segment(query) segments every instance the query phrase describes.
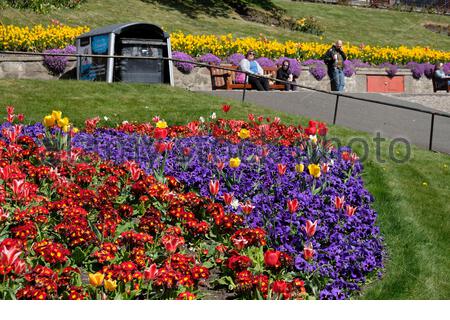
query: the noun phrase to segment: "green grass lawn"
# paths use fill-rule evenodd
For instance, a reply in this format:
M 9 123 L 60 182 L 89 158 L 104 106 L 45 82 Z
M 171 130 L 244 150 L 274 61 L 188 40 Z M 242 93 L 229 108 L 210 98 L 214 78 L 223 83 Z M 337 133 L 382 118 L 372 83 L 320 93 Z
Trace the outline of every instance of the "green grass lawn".
M 450 299 L 450 203 L 447 198 L 450 193 L 450 156 L 427 151 L 413 147 L 411 160 L 401 165 L 389 160 L 389 140 L 381 144 L 381 154 L 386 163 L 376 162 L 376 147 L 370 135 L 341 127 L 333 126 L 330 131 L 330 135 L 339 137 L 345 142 L 354 137 L 361 137 L 370 142 L 369 157 L 364 163 L 365 168 L 363 178 L 367 187 L 375 197 L 374 207 L 379 213 L 379 225 L 385 240 L 389 257 L 383 279 L 370 284 L 365 288 L 362 298 L 367 299 Z M 106 116 L 110 119 L 101 123 L 113 126 L 123 120 L 147 122 L 155 115 L 159 115 L 167 120 L 169 124 L 182 124 L 215 111 L 222 115 L 220 107 L 226 100 L 207 95 L 164 86 L 154 86 L 134 84 L 112 84 L 66 81 L 0 80 L 0 118 L 5 116 L 4 105 L 15 105 L 17 112 L 25 112 L 28 122 L 39 121 L 53 109 L 60 109 L 79 127 L 87 117 Z M 307 119 L 268 110 L 251 105 L 228 101 L 233 107 L 228 117 L 246 119 L 247 113 L 263 114 L 267 116 L 279 115 L 287 123 L 306 123 Z M 405 150 L 397 149 L 394 151 L 401 154 Z M 355 147 L 356 151 L 362 152 L 362 148 Z
M 450 50 L 450 39 L 447 35 L 434 33 L 425 29 L 421 24 L 425 22 L 450 23 L 450 17 L 446 16 L 350 7 L 298 2 L 287 0 L 274 0 L 274 3 L 286 9 L 288 14 L 294 17 L 311 16 L 317 17 L 325 31 L 323 37 L 288 30 L 267 25 L 247 22 L 236 14 L 230 14 L 228 18 L 222 17 L 215 18 L 204 15 L 200 15 L 195 19 L 171 7 L 153 3 L 147 3 L 140 0 L 128 0 L 125 7 L 122 0 L 89 0 L 78 9 L 69 10 L 65 9 L 57 10 L 47 14 L 37 14 L 32 12 L 8 8 L 0 11 L 0 23 L 22 25 L 47 24 L 52 19 L 57 19 L 66 24 L 73 25 L 87 25 L 94 28 L 120 22 L 139 21 L 149 22 L 162 26 L 169 32 L 180 30 L 187 33 L 225 34 L 231 33 L 237 36 L 254 36 L 259 38 L 260 34 L 272 39 L 302 41 L 314 41 L 330 43 L 339 38 L 357 45 L 361 43 L 393 46 L 402 45 L 421 45 L 443 50 Z

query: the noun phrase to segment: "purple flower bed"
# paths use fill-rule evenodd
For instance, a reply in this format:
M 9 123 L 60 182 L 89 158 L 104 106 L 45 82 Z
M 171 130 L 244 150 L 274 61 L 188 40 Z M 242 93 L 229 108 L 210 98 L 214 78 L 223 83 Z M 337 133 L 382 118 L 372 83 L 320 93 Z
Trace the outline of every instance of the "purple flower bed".
M 265 57 L 259 57 L 259 58 L 255 60 L 260 64 L 261 67 L 274 67 L 276 66 L 273 60 L 270 59 Z
M 178 70 L 184 73 L 189 73 L 194 69 L 195 65 L 187 62 L 181 62 L 175 61 L 174 64 Z M 191 56 L 187 54 L 182 52 L 174 51 L 171 56 L 175 59 L 185 60 L 190 61 L 194 61 L 194 60 Z
M 353 64 L 350 60 L 346 60 L 345 62 L 344 60 L 344 67 L 343 71 L 345 76 L 347 77 L 351 77 L 354 73 L 355 75 L 355 68 Z
M 420 79 L 424 74 L 424 68 L 423 64 L 418 63 L 414 62 L 410 62 L 405 66 L 411 70 L 413 78 L 418 79 Z
M 220 58 L 215 55 L 211 53 L 206 53 L 208 54 L 203 55 L 198 58 L 198 61 L 205 63 L 219 65 L 222 61 Z
M 244 55 L 239 53 L 236 53 L 231 55 L 225 60 L 229 63 L 235 66 L 239 66 L 240 61 L 246 57 Z
M 383 68 L 385 69 L 387 74 L 389 77 L 393 77 L 397 74 L 398 70 L 398 66 L 394 64 L 389 63 L 387 62 L 388 63 L 384 63 L 378 66 L 381 68 Z
M 66 56 L 44 56 L 44 65 L 51 73 L 55 75 L 59 75 L 63 73 L 67 67 L 68 61 L 68 57 Z M 76 53 L 76 49 L 74 45 L 70 45 L 63 49 L 52 49 L 44 51 L 44 53 L 69 54 Z
M 317 60 L 311 59 L 304 62 L 303 61 L 303 65 L 308 66 L 309 66 L 309 72 L 313 75 L 315 79 L 320 81 L 321 80 L 326 76 L 327 72 L 327 68 L 325 64 L 322 60 Z
M 434 69 L 434 65 L 429 63 L 423 63 L 423 65 L 424 75 L 429 79 L 431 79 L 433 77 Z
M 316 287 L 316 296 L 322 299 L 341 299 L 350 297 L 352 293 L 358 291 L 368 278 L 382 275 L 380 271 L 383 266 L 383 247 L 379 229 L 376 225 L 377 214 L 371 207 L 374 198 L 364 187 L 361 177 L 362 165 L 357 160 L 354 164 L 349 160 L 343 160 L 337 151 L 332 152 L 328 163 L 331 169 L 316 180 L 305 171 L 301 173 L 295 172 L 295 164 L 301 162 L 308 166 L 307 154 L 297 147 L 287 147 L 271 145 L 266 146 L 269 151 L 267 156 L 262 156 L 263 148 L 246 141 L 237 145 L 209 136 L 176 139 L 172 150 L 167 153 L 164 170 L 166 175 L 172 175 L 192 189 L 197 190 L 203 195 L 209 196 L 208 181 L 215 179 L 220 180 L 220 191 L 216 198 L 221 202 L 221 196 L 226 192 L 231 192 L 239 202 L 250 201 L 255 208 L 246 218 L 246 224 L 253 227 L 259 226 L 268 229 L 269 246 L 294 255 L 296 272 L 312 281 Z M 73 138 L 73 145 L 97 153 L 104 159 L 109 159 L 119 163 L 129 160 L 137 161 L 143 169 L 150 173 L 160 168 L 164 157 L 155 151 L 154 140 L 148 136 L 135 134 L 128 134 L 112 129 L 99 129 L 94 134 L 80 133 Z M 344 196 L 347 204 L 358 208 L 354 216 L 348 216 L 334 205 L 334 198 Z M 302 228 L 307 220 L 318 221 L 316 233 L 313 238 L 308 238 Z M 221 172 L 215 164 L 222 160 L 226 165 L 230 159 L 237 156 L 243 161 L 238 168 L 232 169 L 227 164 Z M 302 251 L 307 242 L 311 242 L 316 252 L 315 259 L 305 261 Z M 293 199 L 299 200 L 299 213 L 291 214 L 287 209 L 287 201 Z M 280 176 L 277 167 L 279 163 L 287 165 L 286 173 Z M 239 206 L 233 208 L 231 204 L 229 209 L 242 214 Z M 190 151 L 189 156 L 184 155 L 187 147 Z

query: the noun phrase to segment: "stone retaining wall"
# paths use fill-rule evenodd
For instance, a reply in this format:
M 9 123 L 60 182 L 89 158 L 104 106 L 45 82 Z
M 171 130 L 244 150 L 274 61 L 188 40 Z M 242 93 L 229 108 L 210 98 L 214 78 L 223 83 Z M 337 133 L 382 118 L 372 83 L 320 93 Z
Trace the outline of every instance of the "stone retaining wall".
M 44 66 L 42 57 L 18 56 L 0 56 L 0 79 L 55 79 L 59 78 L 51 74 Z M 174 78 L 175 86 L 198 91 L 207 91 L 211 90 L 211 79 L 208 69 L 203 67 L 195 67 L 193 71 L 189 74 L 182 73 L 174 67 Z M 380 76 L 386 76 L 385 70 L 374 68 L 363 68 L 357 69 L 356 74 L 349 78 L 346 78 L 345 92 L 367 92 L 367 76 L 379 75 Z M 432 81 L 423 76 L 419 81 L 413 78 L 410 70 L 406 69 L 400 69 L 396 76 L 404 77 L 404 93 L 409 93 L 416 94 L 432 92 Z M 297 79 L 297 83 L 303 86 L 325 90 L 329 90 L 330 86 L 328 77 L 318 81 L 310 74 L 307 67 L 303 67 L 300 77 Z M 73 78 L 77 76 L 74 71 L 76 60 L 73 58 L 69 60 L 68 68 L 62 78 Z

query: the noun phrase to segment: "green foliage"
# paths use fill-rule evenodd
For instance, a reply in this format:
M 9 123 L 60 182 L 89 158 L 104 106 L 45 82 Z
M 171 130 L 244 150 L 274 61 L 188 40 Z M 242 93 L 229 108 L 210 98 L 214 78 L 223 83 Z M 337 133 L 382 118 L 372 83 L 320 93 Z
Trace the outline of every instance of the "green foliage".
M 87 0 L 0 0 L 0 7 L 5 4 L 10 6 L 14 8 L 24 9 L 28 9 L 37 12 L 41 13 L 45 13 L 57 8 L 74 8 L 78 6 Z

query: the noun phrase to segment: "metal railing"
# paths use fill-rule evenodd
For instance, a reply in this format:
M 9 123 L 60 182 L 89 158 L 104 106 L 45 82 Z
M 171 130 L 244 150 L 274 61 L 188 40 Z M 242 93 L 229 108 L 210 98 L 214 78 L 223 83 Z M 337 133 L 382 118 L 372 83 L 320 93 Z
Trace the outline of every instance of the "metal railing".
M 153 57 L 133 56 L 111 55 L 103 55 L 83 54 L 75 53 L 71 54 L 63 53 L 45 53 L 27 52 L 5 51 L 0 51 L 0 55 L 4 54 L 9 55 L 42 56 L 60 56 L 81 58 L 84 57 L 109 58 L 126 59 L 160 60 L 166 60 L 176 62 L 189 63 L 200 67 L 213 68 L 233 72 L 237 71 L 245 74 L 245 83 L 246 85 L 249 77 L 263 78 L 283 84 L 289 84 L 294 86 L 300 88 L 335 96 L 335 103 L 333 119 L 333 125 L 335 125 L 339 106 L 340 97 L 371 103 L 382 105 L 405 110 L 414 111 L 425 114 L 431 115 L 431 119 L 429 137 L 428 150 L 432 151 L 435 117 L 438 116 L 444 117 L 450 119 L 450 115 L 442 112 L 425 110 L 419 108 L 387 102 L 380 101 L 368 98 L 357 97 L 339 92 L 328 91 L 310 87 L 287 81 L 266 76 L 262 76 L 228 67 L 217 65 L 212 65 L 207 63 L 166 57 Z M 247 91 L 246 87 L 244 84 L 242 95 L 242 102 L 245 102 L 246 91 Z M 17 62 L 17 60 L 13 60 L 12 61 Z

